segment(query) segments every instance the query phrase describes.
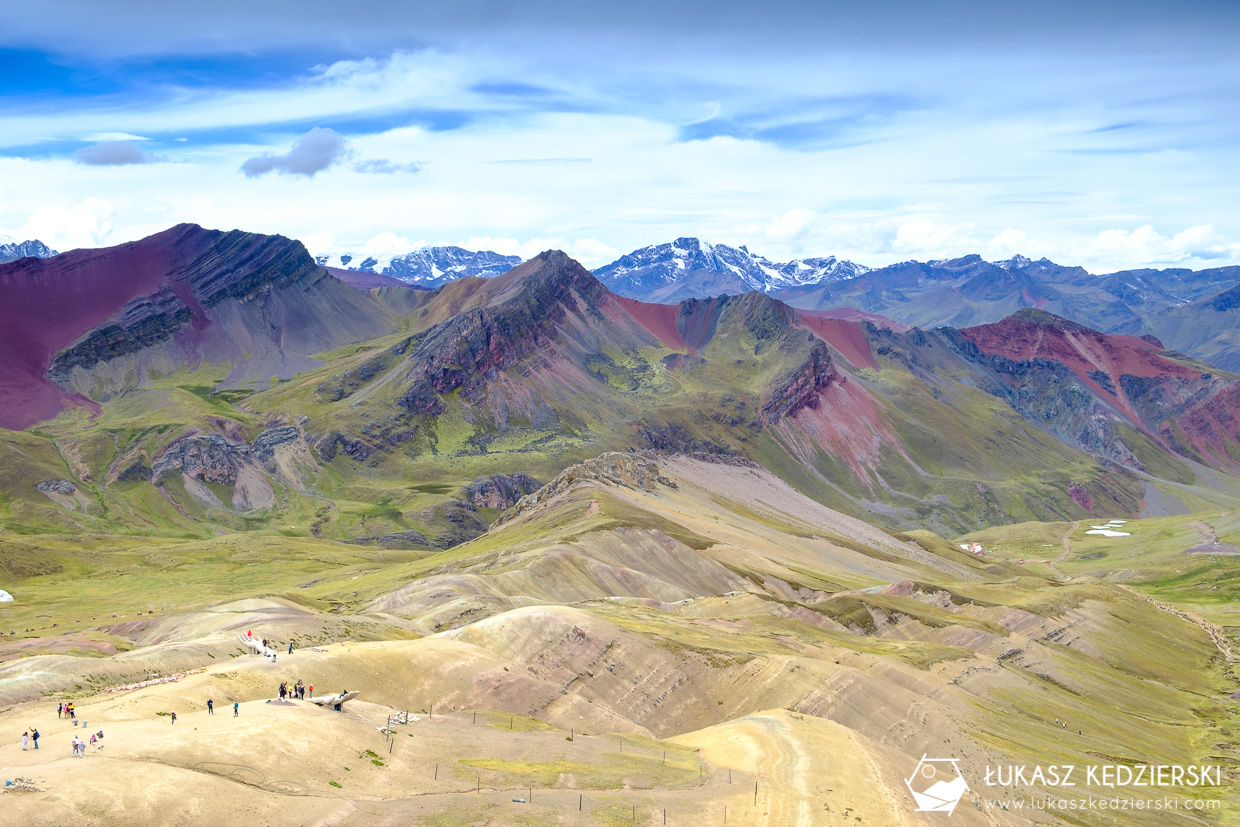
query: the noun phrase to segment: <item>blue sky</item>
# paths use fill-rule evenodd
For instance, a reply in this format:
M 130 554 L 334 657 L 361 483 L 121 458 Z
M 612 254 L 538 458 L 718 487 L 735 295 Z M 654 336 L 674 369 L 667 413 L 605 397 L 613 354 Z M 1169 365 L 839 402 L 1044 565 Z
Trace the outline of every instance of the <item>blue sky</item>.
M 185 221 L 297 236 L 315 252 L 398 253 L 431 242 L 529 255 L 554 245 L 597 267 L 634 248 L 687 235 L 741 245 L 774 259 L 836 254 L 868 265 L 978 253 L 995 260 L 1020 252 L 1102 271 L 1141 266 L 1203 267 L 1240 262 L 1240 4 L 1229 2 L 954 2 L 583 3 L 465 0 L 457 3 L 219 2 L 192 8 L 165 3 L 7 0 L 0 8 L 0 235 L 38 238 L 61 249 L 119 243 Z

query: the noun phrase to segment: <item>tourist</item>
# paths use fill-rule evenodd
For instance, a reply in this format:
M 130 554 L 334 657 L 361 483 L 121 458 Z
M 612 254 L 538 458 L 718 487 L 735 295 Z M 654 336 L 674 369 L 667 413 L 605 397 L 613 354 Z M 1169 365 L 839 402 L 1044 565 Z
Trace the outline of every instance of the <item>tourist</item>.
M 23 733 L 22 740 L 22 750 L 25 751 L 28 749 L 29 735 L 29 731 Z
M 288 645 L 288 653 L 291 654 L 293 650 L 293 645 L 294 645 L 292 641 L 290 641 Z
M 76 720 L 75 708 L 73 703 L 68 703 L 67 707 L 70 719 Z
M 234 705 L 234 717 L 238 717 L 239 715 L 239 702 L 235 702 Z
M 64 710 L 64 703 L 58 703 L 58 718 L 61 718 Z
M 308 688 L 308 697 L 311 698 L 313 697 L 313 684 L 310 684 Z
M 93 749 L 97 751 L 99 748 L 98 735 L 93 733 L 90 739 L 90 743 Z
M 32 733 L 31 737 L 34 745 L 34 749 L 37 750 L 39 749 L 39 740 L 40 734 L 36 728 L 32 728 Z
M 213 716 L 213 700 L 208 698 L 207 704 L 208 714 Z
M 170 713 L 171 721 L 171 725 L 175 725 L 177 719 L 177 715 L 175 711 L 174 711 Z
M 75 734 L 72 739 L 71 746 L 72 744 L 72 753 L 73 757 L 78 757 L 79 753 L 79 740 L 77 735 Z

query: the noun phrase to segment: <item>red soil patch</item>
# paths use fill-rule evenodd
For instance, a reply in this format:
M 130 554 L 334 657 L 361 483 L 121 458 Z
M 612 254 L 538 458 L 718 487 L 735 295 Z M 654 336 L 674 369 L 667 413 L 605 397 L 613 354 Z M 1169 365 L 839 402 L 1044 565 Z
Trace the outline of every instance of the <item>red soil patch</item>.
M 880 329 L 889 329 L 897 333 L 905 333 L 912 327 L 884 316 L 849 307 L 843 307 L 824 310 L 796 310 L 804 318 L 816 318 L 833 319 L 854 322 L 870 322 Z
M 1010 317 L 998 323 L 962 329 L 962 335 L 987 353 L 998 354 L 1014 360 L 1029 361 L 1040 358 L 1058 360 L 1084 378 L 1090 371 L 1101 370 L 1114 377 L 1124 374 L 1146 377 L 1167 376 L 1199 377 L 1198 371 L 1164 357 L 1155 345 L 1136 336 L 1103 333 L 1069 323 L 1065 326 L 1045 324 Z
M 872 470 L 881 460 L 884 446 L 901 452 L 899 438 L 892 429 L 874 396 L 859 382 L 853 380 L 847 373 L 839 372 L 835 379 L 819 393 L 817 407 L 804 407 L 791 417 L 781 420 L 779 427 L 789 436 L 793 451 L 802 461 L 812 466 L 816 458 L 811 446 L 801 444 L 796 435 L 798 431 L 834 458 L 846 464 L 858 480 L 874 482 Z
M 850 364 L 855 367 L 878 368 L 863 328 L 858 322 L 818 316 L 811 316 L 801 312 L 801 324 L 817 335 Z
M 1079 484 L 1071 481 L 1068 485 L 1068 492 L 1071 499 L 1078 505 L 1087 511 L 1091 514 L 1095 513 L 1092 495 L 1084 487 Z
M 624 308 L 632 318 L 669 348 L 675 350 L 693 350 L 677 329 L 678 306 L 647 303 L 613 294 L 610 298 Z

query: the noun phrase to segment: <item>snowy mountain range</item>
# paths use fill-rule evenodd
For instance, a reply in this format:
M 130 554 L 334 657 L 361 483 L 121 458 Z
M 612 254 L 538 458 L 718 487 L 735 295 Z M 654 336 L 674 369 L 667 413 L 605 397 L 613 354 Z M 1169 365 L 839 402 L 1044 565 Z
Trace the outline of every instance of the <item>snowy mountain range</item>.
M 380 274 L 412 284 L 431 287 L 464 277 L 492 277 L 508 271 L 522 260 L 518 257 L 504 255 L 490 251 L 471 251 L 455 246 L 430 246 L 401 255 L 386 257 L 362 256 L 346 253 L 339 253 L 317 256 L 315 261 L 323 266 Z
M 595 271 L 594 275 L 616 293 L 653 302 L 671 302 L 689 298 L 754 291 L 768 293 L 786 288 L 827 283 L 852 278 L 870 272 L 868 267 L 833 257 L 799 259 L 780 264 L 752 253 L 744 246 L 713 245 L 695 238 L 681 237 L 672 242 L 639 249 Z
M 27 257 L 46 258 L 57 255 L 57 251 L 50 248 L 42 242 L 37 240 L 30 240 L 18 242 L 6 236 L 0 235 L 0 263 L 7 262 Z

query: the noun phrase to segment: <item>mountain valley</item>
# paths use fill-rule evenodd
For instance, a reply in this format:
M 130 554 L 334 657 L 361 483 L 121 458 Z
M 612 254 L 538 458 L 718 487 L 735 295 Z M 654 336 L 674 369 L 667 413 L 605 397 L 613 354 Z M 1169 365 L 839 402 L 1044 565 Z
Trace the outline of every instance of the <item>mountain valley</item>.
M 1011 311 L 983 324 L 916 326 L 855 305 L 796 307 L 786 293 L 812 286 L 637 299 L 557 250 L 504 269 L 420 286 L 388 275 L 323 266 L 296 240 L 183 225 L 131 244 L 0 264 L 9 311 L 1 328 L 0 517 L 0 668 L 0 725 L 13 732 L 38 718 L 48 745 L 66 743 L 73 726 L 45 713 L 62 699 L 107 733 L 107 750 L 80 765 L 4 743 L 0 761 L 49 792 L 0 798 L 26 824 L 160 824 L 172 800 L 212 823 L 553 824 L 754 824 L 930 824 L 939 815 L 916 812 L 905 784 L 923 755 L 952 754 L 971 785 L 953 818 L 965 824 L 1043 824 L 1043 818 L 988 806 L 987 767 L 1014 764 L 1219 764 L 1228 784 L 1176 793 L 1225 805 L 1213 814 L 1137 812 L 1122 824 L 1235 823 L 1237 566 L 1240 561 L 1240 377 L 1140 329 L 1104 332 L 1068 316 L 1063 303 L 1011 300 L 1012 278 L 1048 263 L 960 264 L 972 301 Z M 314 682 L 317 695 L 360 690 L 340 711 L 272 698 L 283 680 Z M 840 275 L 814 288 L 836 290 L 876 274 L 806 259 Z M 279 659 L 244 654 L 248 632 L 275 642 Z M 696 246 L 692 255 L 729 262 L 730 248 Z M 1203 348 L 1224 337 L 1222 321 L 1199 334 Z M 68 792 L 89 766 L 91 796 Z M 1102 799 L 1114 792 L 1091 785 L 1079 795 Z M 1075 824 L 1119 823 L 1087 812 Z

